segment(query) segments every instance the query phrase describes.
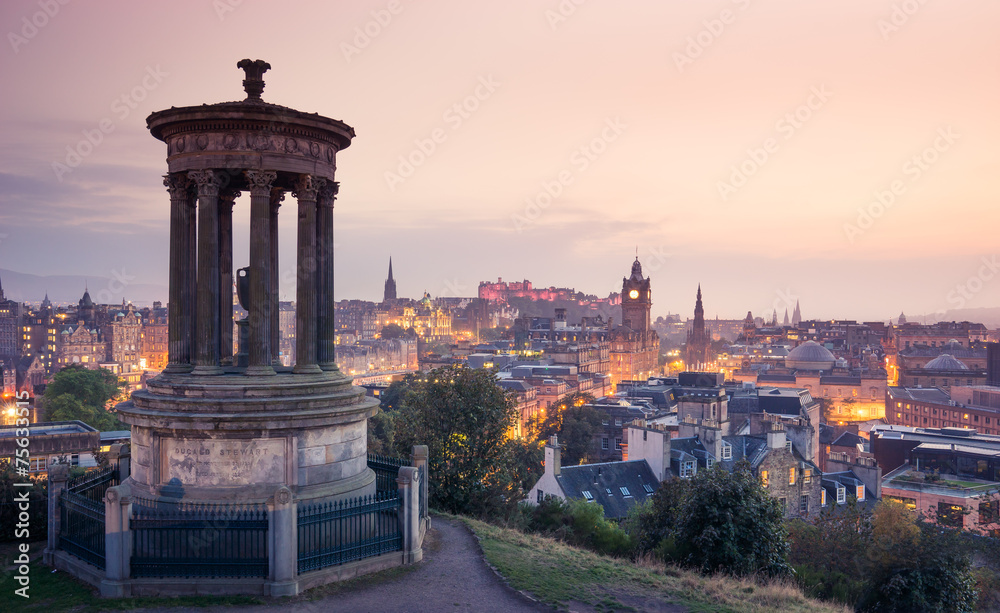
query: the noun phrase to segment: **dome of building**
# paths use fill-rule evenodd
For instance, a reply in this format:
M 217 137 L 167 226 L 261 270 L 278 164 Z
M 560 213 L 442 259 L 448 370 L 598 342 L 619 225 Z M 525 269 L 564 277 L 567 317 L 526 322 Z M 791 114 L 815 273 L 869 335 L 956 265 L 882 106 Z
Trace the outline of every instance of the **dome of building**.
M 923 367 L 928 370 L 959 371 L 969 370 L 966 365 L 956 358 L 949 354 L 942 354 L 928 363 Z
M 786 367 L 795 369 L 816 370 L 831 370 L 835 361 L 834 355 L 824 347 L 814 341 L 808 341 L 791 350 L 785 360 Z

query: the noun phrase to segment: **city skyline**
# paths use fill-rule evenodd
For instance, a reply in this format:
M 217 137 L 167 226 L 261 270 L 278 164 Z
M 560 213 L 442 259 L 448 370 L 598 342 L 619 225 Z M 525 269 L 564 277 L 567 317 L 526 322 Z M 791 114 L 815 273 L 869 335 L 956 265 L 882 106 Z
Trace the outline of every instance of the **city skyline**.
M 607 296 L 637 253 L 653 283 L 653 314 L 691 313 L 698 282 L 704 289 L 706 317 L 767 316 L 790 295 L 802 301 L 805 317 L 869 319 L 1000 305 L 995 209 L 998 121 L 993 107 L 1000 85 L 990 62 L 1000 47 L 990 30 L 1000 7 L 980 2 L 931 3 L 906 12 L 900 2 L 847 2 L 832 12 L 788 2 L 718 2 L 692 6 L 511 3 L 502 9 L 449 3 L 369 2 L 275 14 L 258 4 L 224 1 L 181 4 L 165 14 L 147 6 L 62 4 L 49 16 L 37 2 L 10 2 L 0 9 L 7 36 L 7 95 L 0 103 L 5 137 L 0 152 L 0 265 L 34 275 L 126 276 L 165 288 L 168 196 L 158 185 L 165 151 L 144 128 L 147 114 L 172 105 L 211 103 L 242 98 L 236 60 L 250 56 L 271 62 L 264 100 L 345 120 L 359 136 L 338 158 L 342 187 L 336 212 L 337 298 L 379 299 L 391 251 L 401 296 L 475 295 L 478 283 L 501 277 Z M 248 196 L 236 203 L 235 263 L 246 265 Z M 293 260 L 294 223 L 282 220 L 280 269 Z M 292 298 L 295 284 L 285 282 L 280 293 Z

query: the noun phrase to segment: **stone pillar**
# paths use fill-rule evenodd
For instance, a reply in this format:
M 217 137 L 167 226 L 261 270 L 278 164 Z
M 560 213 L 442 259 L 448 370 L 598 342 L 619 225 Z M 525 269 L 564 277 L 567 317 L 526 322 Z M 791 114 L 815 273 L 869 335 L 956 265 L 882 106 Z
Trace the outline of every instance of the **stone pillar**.
M 293 193 L 298 202 L 297 271 L 296 312 L 296 361 L 293 372 L 305 374 L 322 373 L 317 361 L 317 321 L 316 317 L 317 291 L 316 201 L 318 192 L 326 180 L 306 174 L 298 176 Z
M 428 526 L 430 520 L 428 510 L 428 485 L 429 481 L 428 464 L 429 453 L 427 445 L 413 445 L 411 455 L 411 465 L 419 470 L 421 475 L 420 486 L 420 518 L 427 518 Z
M 317 309 L 318 331 L 318 364 L 323 371 L 338 371 L 335 356 L 335 338 L 334 265 L 333 211 L 335 198 L 339 188 L 339 183 L 328 181 L 318 193 L 317 243 L 318 265 L 318 294 Z
M 240 194 L 239 190 L 228 188 L 220 191 L 219 201 L 220 253 L 220 364 L 232 365 L 233 355 L 233 301 L 232 297 L 234 280 L 233 276 L 232 215 L 235 200 Z
M 165 373 L 180 373 L 189 372 L 192 368 L 191 326 L 193 321 L 192 314 L 187 307 L 193 287 L 188 285 L 189 278 L 188 269 L 194 266 L 194 262 L 190 258 L 192 249 L 190 244 L 191 230 L 195 225 L 189 178 L 182 174 L 164 174 L 163 183 L 169 193 L 171 203 L 170 228 L 168 316 L 168 364 L 165 369 Z
M 218 204 L 221 180 L 214 170 L 189 171 L 188 176 L 196 183 L 198 192 L 198 256 L 196 330 L 196 347 L 194 375 L 221 375 L 219 342 L 220 338 L 220 284 L 219 208 Z
M 130 477 L 130 446 L 126 443 L 117 443 L 110 446 L 108 454 L 108 460 L 111 466 L 118 471 L 119 479 L 120 484 Z
M 46 565 L 53 566 L 54 562 L 54 555 L 58 546 L 58 540 L 61 527 L 61 511 L 59 503 L 62 493 L 66 488 L 69 471 L 69 466 L 65 464 L 56 464 L 49 467 L 48 473 L 47 544 L 43 554 L 43 560 Z
M 270 325 L 272 364 L 280 365 L 279 355 L 281 346 L 280 339 L 280 323 L 279 319 L 280 309 L 279 299 L 278 236 L 278 214 L 281 203 L 284 199 L 284 190 L 280 188 L 272 188 L 271 195 L 270 225 L 271 231 L 271 253 L 270 260 L 271 269 L 270 283 L 268 287 L 268 294 L 271 299 L 271 314 Z
M 297 504 L 293 499 L 292 493 L 288 487 L 282 486 L 268 502 L 269 531 L 268 529 L 270 565 L 270 580 L 268 584 L 271 596 L 290 596 L 298 594 L 297 569 Z
M 249 363 L 245 375 L 262 376 L 275 374 L 272 364 L 272 339 L 270 334 L 272 297 L 269 288 L 271 284 L 272 235 L 271 230 L 271 188 L 278 175 L 272 171 L 247 171 L 246 176 L 250 185 L 251 207 L 250 241 L 249 300 Z
M 131 498 L 123 494 L 121 486 L 108 488 L 104 497 L 105 511 L 105 576 L 100 585 L 100 593 L 102 597 L 121 598 L 128 595 L 127 584 L 130 574 L 131 538 L 129 527 L 131 511 Z
M 401 501 L 401 505 L 399 515 L 403 546 L 403 564 L 410 564 L 422 560 L 422 546 L 420 525 L 419 498 L 420 477 L 418 469 L 414 467 L 401 467 L 396 480 Z

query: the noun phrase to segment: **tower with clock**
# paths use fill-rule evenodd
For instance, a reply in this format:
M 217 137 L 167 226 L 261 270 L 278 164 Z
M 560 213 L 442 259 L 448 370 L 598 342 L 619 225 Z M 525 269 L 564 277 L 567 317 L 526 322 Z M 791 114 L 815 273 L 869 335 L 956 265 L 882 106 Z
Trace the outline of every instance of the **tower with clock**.
M 637 332 L 648 332 L 651 328 L 651 321 L 650 317 L 651 307 L 650 279 L 643 277 L 641 265 L 637 256 L 631 267 L 631 276 L 623 278 L 622 293 L 622 311 L 623 325 Z

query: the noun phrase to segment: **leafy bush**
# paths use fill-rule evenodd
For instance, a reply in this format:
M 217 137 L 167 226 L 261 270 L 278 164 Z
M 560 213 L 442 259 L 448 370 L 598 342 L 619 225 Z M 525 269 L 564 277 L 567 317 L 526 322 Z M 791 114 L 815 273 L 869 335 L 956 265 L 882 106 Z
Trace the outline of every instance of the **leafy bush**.
M 526 531 L 542 534 L 560 539 L 571 545 L 587 548 L 601 554 L 619 557 L 629 555 L 633 549 L 633 543 L 628 534 L 615 523 L 604 518 L 604 510 L 600 505 L 577 500 L 565 500 L 554 497 L 547 497 L 535 507 L 525 505 L 521 507 L 527 511 Z

